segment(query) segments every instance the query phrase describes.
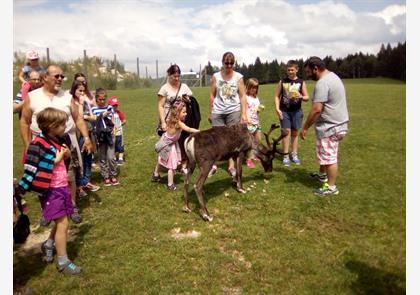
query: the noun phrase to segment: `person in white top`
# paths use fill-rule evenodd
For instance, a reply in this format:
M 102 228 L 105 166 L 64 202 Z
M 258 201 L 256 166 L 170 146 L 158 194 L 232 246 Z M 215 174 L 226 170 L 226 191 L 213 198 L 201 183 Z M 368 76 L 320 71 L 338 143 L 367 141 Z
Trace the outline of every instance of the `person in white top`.
M 248 124 L 247 126 L 249 131 L 257 140 L 259 143 L 261 140 L 261 126 L 259 118 L 259 111 L 265 107 L 261 104 L 258 96 L 259 82 L 256 78 L 249 78 L 246 84 L 247 109 L 248 111 Z M 255 168 L 252 157 L 246 160 L 247 167 L 251 168 Z M 253 159 L 258 160 L 257 157 Z
M 187 104 L 190 103 L 189 96 L 192 96 L 192 92 L 186 83 L 182 83 L 180 79 L 181 73 L 180 67 L 175 64 L 170 66 L 167 70 L 167 81 L 160 89 L 157 94 L 158 98 L 158 106 L 159 124 L 158 128 L 161 127 L 162 133 L 167 131 L 167 124 L 168 114 L 171 107 L 176 101 L 181 101 Z M 178 142 L 180 147 L 181 152 L 182 164 L 182 173 L 186 174 L 186 156 L 183 141 L 184 143 L 185 137 L 181 136 Z
M 223 66 L 221 71 L 214 74 L 211 81 L 209 104 L 209 114 L 208 119 L 212 126 L 228 126 L 240 123 L 247 123 L 247 103 L 243 78 L 242 74 L 234 71 L 233 66 L 235 63 L 235 58 L 232 52 L 227 52 L 223 54 L 222 60 Z M 236 175 L 236 171 L 233 160 L 229 158 L 228 171 L 233 178 Z M 213 175 L 217 169 L 215 164 L 210 172 L 209 176 Z

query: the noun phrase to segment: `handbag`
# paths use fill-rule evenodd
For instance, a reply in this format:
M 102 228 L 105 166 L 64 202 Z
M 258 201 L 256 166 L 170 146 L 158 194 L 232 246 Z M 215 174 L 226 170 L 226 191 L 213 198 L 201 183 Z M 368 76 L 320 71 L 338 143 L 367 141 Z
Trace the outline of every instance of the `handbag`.
M 23 213 L 22 202 L 21 198 L 22 199 L 21 195 L 17 194 L 14 197 L 15 201 L 16 199 L 17 206 L 20 212 L 20 214 L 14 227 L 13 228 L 13 235 L 14 243 L 19 244 L 21 244 L 25 242 L 30 233 L 30 223 L 29 219 L 27 215 Z
M 182 83 L 180 83 L 179 87 L 175 96 L 175 99 L 170 103 L 170 107 L 168 112 L 167 113 L 165 117 L 165 122 L 170 112 L 170 110 L 177 99 L 180 89 L 182 85 Z M 160 121 L 159 121 L 158 125 L 156 129 L 157 134 L 160 138 L 162 136 L 165 131 L 162 129 Z

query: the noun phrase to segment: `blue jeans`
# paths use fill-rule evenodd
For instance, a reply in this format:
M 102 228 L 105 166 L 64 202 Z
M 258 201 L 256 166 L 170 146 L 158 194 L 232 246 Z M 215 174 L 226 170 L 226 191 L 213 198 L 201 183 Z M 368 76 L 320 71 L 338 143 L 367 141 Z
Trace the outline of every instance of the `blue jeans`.
M 78 187 L 87 185 L 90 181 L 92 174 L 92 170 L 93 154 L 88 154 L 85 150 L 81 153 L 83 165 L 83 174 L 80 173 L 80 169 L 77 169 L 76 174 L 76 186 Z M 84 140 L 82 136 L 79 139 L 79 144 L 80 148 L 83 146 Z

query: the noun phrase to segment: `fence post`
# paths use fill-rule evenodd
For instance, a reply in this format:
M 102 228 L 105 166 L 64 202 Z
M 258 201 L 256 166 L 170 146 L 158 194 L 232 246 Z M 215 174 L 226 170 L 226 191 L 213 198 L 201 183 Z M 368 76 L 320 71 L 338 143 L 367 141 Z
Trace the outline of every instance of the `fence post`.
M 139 62 L 139 57 L 137 57 L 137 75 L 139 79 L 140 77 Z
M 85 74 L 88 81 L 89 81 L 89 76 L 87 68 L 87 56 L 85 48 L 83 51 L 84 53 L 83 68 L 84 66 L 84 74 Z
M 199 70 L 199 75 L 200 83 L 200 87 L 202 87 L 202 73 L 200 72 L 202 72 L 201 68 L 201 64 L 200 63 Z

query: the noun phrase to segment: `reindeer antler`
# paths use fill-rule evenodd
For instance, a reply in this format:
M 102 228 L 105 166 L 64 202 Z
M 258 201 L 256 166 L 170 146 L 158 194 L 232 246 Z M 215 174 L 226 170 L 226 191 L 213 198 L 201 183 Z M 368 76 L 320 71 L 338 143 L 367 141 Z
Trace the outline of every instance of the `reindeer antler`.
M 280 136 L 276 139 L 273 138 L 273 142 L 272 149 L 273 154 L 277 153 L 281 155 L 285 155 L 285 153 L 281 152 L 278 151 L 276 147 L 279 142 L 285 137 L 289 134 L 289 131 L 285 129 L 284 130 L 282 127 Z
M 263 133 L 265 137 L 267 145 L 267 146 L 270 150 L 272 147 L 272 146 L 270 142 L 269 137 L 272 131 L 280 127 L 280 125 L 278 124 L 273 123 L 272 125 L 271 123 L 270 131 L 269 129 L 268 133 Z

